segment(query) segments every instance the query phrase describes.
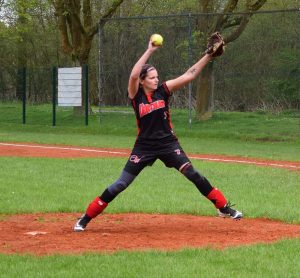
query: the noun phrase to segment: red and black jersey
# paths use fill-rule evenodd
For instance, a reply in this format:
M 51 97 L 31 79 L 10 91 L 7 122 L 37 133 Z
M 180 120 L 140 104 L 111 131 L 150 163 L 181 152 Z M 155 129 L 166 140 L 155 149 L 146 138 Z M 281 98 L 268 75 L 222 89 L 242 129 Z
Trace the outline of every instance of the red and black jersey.
M 151 95 L 146 95 L 143 89 L 140 87 L 135 97 L 131 101 L 135 112 L 138 128 L 138 134 L 135 146 L 141 148 L 145 151 L 149 150 L 150 152 L 153 148 L 157 150 L 161 148 L 165 149 L 173 142 L 178 140 L 173 133 L 173 130 L 170 117 L 169 106 L 169 101 L 171 94 L 166 84 L 162 83 Z

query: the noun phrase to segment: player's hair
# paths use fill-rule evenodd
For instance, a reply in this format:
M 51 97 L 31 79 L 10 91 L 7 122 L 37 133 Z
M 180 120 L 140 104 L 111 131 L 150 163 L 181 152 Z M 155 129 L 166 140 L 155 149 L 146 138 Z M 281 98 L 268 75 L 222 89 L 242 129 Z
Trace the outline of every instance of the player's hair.
M 148 72 L 155 69 L 155 67 L 149 64 L 144 64 L 142 67 L 141 71 L 139 76 L 141 80 L 144 80 L 147 75 Z

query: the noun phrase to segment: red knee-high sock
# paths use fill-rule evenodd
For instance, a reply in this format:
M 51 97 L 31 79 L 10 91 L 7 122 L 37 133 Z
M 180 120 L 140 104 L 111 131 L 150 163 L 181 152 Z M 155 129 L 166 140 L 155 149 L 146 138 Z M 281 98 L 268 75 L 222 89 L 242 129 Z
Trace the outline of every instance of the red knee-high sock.
M 89 205 L 86 211 L 86 213 L 89 217 L 94 218 L 98 215 L 106 208 L 108 204 L 103 201 L 98 197 L 96 197 Z
M 215 207 L 218 209 L 222 208 L 227 204 L 227 200 L 226 199 L 222 193 L 222 192 L 217 189 L 218 188 L 213 188 L 213 189 L 207 196 L 207 197 L 210 201 L 214 203 Z

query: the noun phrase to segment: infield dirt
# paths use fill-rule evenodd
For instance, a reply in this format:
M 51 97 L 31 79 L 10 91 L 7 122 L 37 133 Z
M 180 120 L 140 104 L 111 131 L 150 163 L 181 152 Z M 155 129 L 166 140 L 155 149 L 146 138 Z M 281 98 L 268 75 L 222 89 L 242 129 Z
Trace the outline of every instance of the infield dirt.
M 300 225 L 287 224 L 266 219 L 245 219 L 238 221 L 216 217 L 208 217 L 185 215 L 172 215 L 138 214 L 134 213 L 126 214 L 104 214 L 95 219 L 84 232 L 73 232 L 73 226 L 79 214 L 61 213 L 50 213 L 48 214 L 28 214 L 7 216 L 2 214 L 0 224 L 0 238 L 1 244 L 0 253 L 9 254 L 30 254 L 39 255 L 62 254 L 79 254 L 89 252 L 104 253 L 125 250 L 135 251 L 140 250 L 179 250 L 183 248 L 202 248 L 207 247 L 221 249 L 234 246 L 262 243 L 268 243 L 289 238 L 300 238 Z

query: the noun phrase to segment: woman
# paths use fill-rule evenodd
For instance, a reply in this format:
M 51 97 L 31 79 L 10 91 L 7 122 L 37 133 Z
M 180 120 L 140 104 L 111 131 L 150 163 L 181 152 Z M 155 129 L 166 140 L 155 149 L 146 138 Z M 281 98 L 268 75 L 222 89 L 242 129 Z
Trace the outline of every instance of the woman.
M 206 178 L 199 174 L 190 161 L 182 149 L 173 131 L 170 119 L 169 106 L 169 100 L 173 92 L 181 88 L 196 78 L 204 67 L 213 59 L 213 55 L 207 53 L 195 64 L 182 75 L 174 79 L 163 82 L 160 86 L 157 70 L 153 66 L 146 63 L 149 58 L 160 46 L 154 46 L 150 40 L 147 49 L 134 66 L 131 72 L 128 84 L 128 95 L 131 100 L 136 117 L 138 126 L 138 135 L 134 147 L 128 160 L 118 180 L 104 190 L 102 194 L 94 199 L 89 205 L 85 213 L 76 223 L 74 227 L 74 231 L 84 231 L 88 223 L 105 209 L 110 202 L 120 193 L 127 188 L 144 168 L 153 164 L 156 159 L 160 159 L 167 167 L 171 167 L 176 169 L 192 182 L 203 195 L 214 204 L 217 209 L 220 216 L 225 217 L 230 217 L 237 220 L 243 217 L 242 213 L 232 208 L 227 201 L 220 190 L 213 187 Z

